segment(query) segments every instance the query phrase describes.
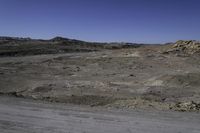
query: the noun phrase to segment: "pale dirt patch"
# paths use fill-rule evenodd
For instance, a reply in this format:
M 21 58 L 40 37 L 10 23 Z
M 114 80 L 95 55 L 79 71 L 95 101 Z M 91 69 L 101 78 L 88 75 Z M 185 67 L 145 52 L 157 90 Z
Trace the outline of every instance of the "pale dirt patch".
M 137 51 L 136 52 L 130 53 L 124 53 L 121 55 L 118 56 L 120 57 L 141 57 L 140 53 Z
M 134 82 L 110 82 L 110 84 L 117 85 L 123 85 L 130 86 L 134 85 Z
M 158 77 L 155 77 L 151 78 L 147 81 L 145 83 L 146 86 L 163 86 L 163 82 L 164 84 L 163 80 L 160 80 L 156 78 Z

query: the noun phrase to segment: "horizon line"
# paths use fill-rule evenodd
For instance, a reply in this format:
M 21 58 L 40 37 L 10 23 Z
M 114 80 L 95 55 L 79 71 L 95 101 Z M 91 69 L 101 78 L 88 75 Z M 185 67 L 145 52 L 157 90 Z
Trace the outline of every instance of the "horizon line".
M 71 38 L 66 37 L 62 36 L 57 36 L 46 38 L 38 38 L 27 36 L 28 37 L 22 36 L 11 36 L 7 35 L 3 36 L 5 35 L 0 35 L 0 38 L 7 38 L 5 37 L 9 38 L 24 39 L 39 40 L 51 40 L 57 38 L 61 38 L 65 39 L 74 40 L 86 42 L 95 43 L 124 43 L 139 44 L 163 44 L 174 43 L 178 41 L 197 41 L 199 40 L 191 39 L 177 39 L 177 41 L 172 41 L 160 43 L 152 43 L 140 42 L 136 42 L 120 41 L 94 41 L 81 39 Z

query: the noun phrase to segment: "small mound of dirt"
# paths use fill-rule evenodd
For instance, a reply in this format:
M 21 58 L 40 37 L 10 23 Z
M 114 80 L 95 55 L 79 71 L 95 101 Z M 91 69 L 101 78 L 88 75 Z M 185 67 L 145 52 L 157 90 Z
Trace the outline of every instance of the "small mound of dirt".
M 34 88 L 33 92 L 35 92 L 38 93 L 36 92 L 43 93 L 48 92 L 52 90 L 52 87 L 50 86 L 42 86 Z
M 141 97 L 142 98 L 138 97 L 137 98 L 131 99 L 121 99 L 117 100 L 114 102 L 110 104 L 106 105 L 106 107 L 111 108 L 115 108 L 130 109 L 137 109 L 135 108 L 142 109 L 153 109 L 164 110 L 168 110 L 170 109 L 170 105 L 166 103 L 162 103 L 157 101 L 151 100 L 147 100 Z

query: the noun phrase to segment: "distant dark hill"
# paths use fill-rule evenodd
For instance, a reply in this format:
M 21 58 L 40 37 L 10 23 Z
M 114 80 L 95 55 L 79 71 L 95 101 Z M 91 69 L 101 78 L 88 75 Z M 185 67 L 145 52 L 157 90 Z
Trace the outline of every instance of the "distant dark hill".
M 87 42 L 79 40 L 71 39 L 60 37 L 56 37 L 52 39 L 48 40 L 36 39 L 27 38 L 11 37 L 0 37 L 0 56 L 20 56 L 31 55 L 50 54 L 64 53 L 77 52 L 88 52 L 104 50 L 108 49 L 112 49 L 131 48 L 136 48 L 141 46 L 143 44 L 123 43 L 103 43 L 91 42 Z

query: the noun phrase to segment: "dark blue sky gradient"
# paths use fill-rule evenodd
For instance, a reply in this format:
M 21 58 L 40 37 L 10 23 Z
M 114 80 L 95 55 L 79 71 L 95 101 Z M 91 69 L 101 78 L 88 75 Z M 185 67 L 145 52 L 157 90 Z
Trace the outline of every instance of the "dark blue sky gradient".
M 12 36 L 25 37 L 49 39 L 55 36 L 60 36 L 90 41 L 97 41 L 110 42 L 114 41 L 133 42 L 156 43 L 162 43 L 175 41 L 181 39 L 193 39 L 200 40 L 200 0 L 0 0 L 0 36 Z

